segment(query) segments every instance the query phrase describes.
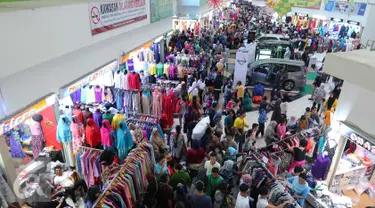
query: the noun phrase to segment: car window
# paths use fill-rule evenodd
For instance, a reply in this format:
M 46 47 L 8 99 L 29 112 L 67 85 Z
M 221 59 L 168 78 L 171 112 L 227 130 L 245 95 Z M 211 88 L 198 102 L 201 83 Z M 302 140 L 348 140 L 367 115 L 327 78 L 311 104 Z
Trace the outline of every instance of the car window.
M 287 67 L 287 71 L 290 72 L 299 72 L 303 69 L 299 66 L 289 65 Z
M 287 41 L 289 41 L 289 38 L 280 38 L 280 40 Z
M 254 72 L 262 73 L 264 74 L 268 74 L 269 70 L 271 69 L 271 65 L 269 64 L 263 64 L 254 69 Z
M 285 68 L 285 65 L 283 64 L 275 64 L 275 68 L 274 66 L 273 71 L 274 73 L 278 73 L 276 72 Z

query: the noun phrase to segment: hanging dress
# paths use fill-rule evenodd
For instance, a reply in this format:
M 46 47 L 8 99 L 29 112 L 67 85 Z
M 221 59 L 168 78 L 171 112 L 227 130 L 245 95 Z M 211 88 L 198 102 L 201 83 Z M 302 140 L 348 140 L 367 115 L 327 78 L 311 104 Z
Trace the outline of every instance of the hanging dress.
M 82 123 L 80 121 L 77 116 L 73 116 L 71 126 L 70 124 L 70 129 L 72 133 L 73 143 L 73 153 L 75 153 L 78 149 L 79 146 L 83 146 L 84 138 L 84 127 Z
M 32 118 L 30 121 L 30 125 L 29 125 L 31 136 L 32 138 L 30 143 L 32 148 L 32 151 L 34 159 L 38 157 L 40 152 L 42 152 L 45 143 L 45 139 L 40 122 L 34 121 Z
M 26 156 L 22 149 L 22 147 L 20 143 L 14 138 L 14 133 L 12 133 L 10 137 L 10 147 L 11 157 L 14 158 L 25 158 Z
M 142 112 L 145 114 L 150 115 L 150 100 L 151 96 L 150 91 L 146 90 L 148 91 L 143 91 L 142 94 Z
M 160 92 L 156 91 L 154 93 L 153 91 L 152 101 L 153 99 L 152 106 L 152 114 L 153 116 L 157 116 L 160 117 L 161 115 L 161 106 L 162 108 L 160 101 L 160 96 L 161 96 Z
M 163 113 L 165 113 L 167 115 L 168 121 L 167 123 L 169 127 L 172 127 L 173 125 L 173 93 L 173 89 L 169 94 L 168 96 L 166 92 L 163 96 L 162 105 L 163 103 Z

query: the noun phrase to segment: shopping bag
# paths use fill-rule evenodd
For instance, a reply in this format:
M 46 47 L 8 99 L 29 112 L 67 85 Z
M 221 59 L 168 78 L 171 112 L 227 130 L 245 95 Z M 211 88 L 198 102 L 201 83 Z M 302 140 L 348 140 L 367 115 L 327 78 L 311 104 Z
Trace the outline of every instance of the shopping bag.
M 202 138 L 205 133 L 207 129 L 209 124 L 210 124 L 210 120 L 209 117 L 204 117 L 206 118 L 201 119 L 194 128 L 193 131 L 192 135 L 192 139 L 199 140 Z

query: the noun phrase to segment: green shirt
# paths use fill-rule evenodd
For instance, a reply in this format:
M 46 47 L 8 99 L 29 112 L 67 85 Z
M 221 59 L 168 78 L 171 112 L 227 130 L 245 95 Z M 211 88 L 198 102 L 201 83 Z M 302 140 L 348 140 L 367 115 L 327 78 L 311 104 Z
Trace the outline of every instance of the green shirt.
M 114 115 L 110 113 L 104 113 L 102 117 L 102 120 L 108 120 L 111 124 L 114 116 Z
M 219 177 L 215 179 L 214 176 L 213 178 L 211 173 L 209 176 L 208 174 L 208 184 L 207 188 L 206 195 L 210 196 L 214 195 L 213 194 L 217 189 L 219 184 L 223 179 L 220 175 Z
M 182 185 L 187 185 L 191 184 L 191 179 L 188 173 L 184 171 L 178 171 L 180 172 L 175 172 L 171 177 L 170 181 L 170 185 L 174 188 L 176 188 L 179 183 L 184 184 Z

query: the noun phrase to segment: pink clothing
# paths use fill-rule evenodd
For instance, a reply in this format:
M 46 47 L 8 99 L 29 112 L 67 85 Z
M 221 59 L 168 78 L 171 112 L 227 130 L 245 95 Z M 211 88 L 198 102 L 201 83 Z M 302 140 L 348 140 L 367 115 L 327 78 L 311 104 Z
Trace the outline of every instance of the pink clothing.
M 160 117 L 161 115 L 161 101 L 160 103 L 161 96 L 160 92 L 156 91 L 154 93 L 153 91 L 152 98 L 152 114 L 153 116 L 157 116 Z
M 226 109 L 232 109 L 233 108 L 233 104 L 232 101 L 229 101 L 226 106 Z
M 128 85 L 129 89 L 135 89 L 140 90 L 140 79 L 138 73 L 133 72 L 129 74 L 128 75 Z
M 284 124 L 279 124 L 277 127 L 277 134 L 279 138 L 283 138 L 286 134 L 286 125 Z
M 296 166 L 300 166 L 304 167 L 306 161 L 304 160 L 302 161 L 293 161 L 289 167 L 288 172 L 293 172 L 293 171 Z
M 84 139 L 84 127 L 82 123 L 80 121 L 77 116 L 74 115 L 72 118 L 73 121 L 72 122 L 70 126 L 70 129 L 72 133 L 73 149 L 73 153 L 75 153 L 77 151 L 78 147 L 83 145 Z
M 101 139 L 102 145 L 106 146 L 108 147 L 112 145 L 111 142 L 111 130 L 113 130 L 111 125 L 109 121 L 108 120 L 104 120 L 102 123 L 102 126 L 100 130 L 101 134 Z

